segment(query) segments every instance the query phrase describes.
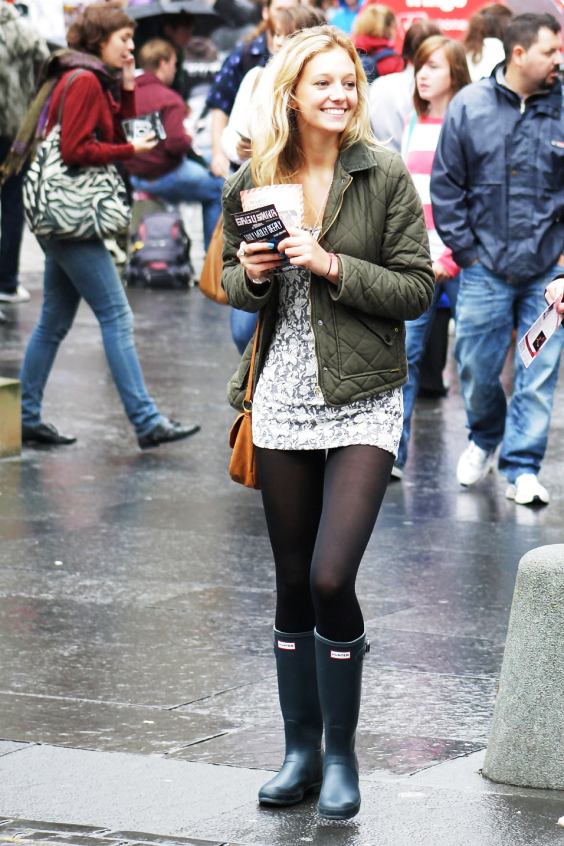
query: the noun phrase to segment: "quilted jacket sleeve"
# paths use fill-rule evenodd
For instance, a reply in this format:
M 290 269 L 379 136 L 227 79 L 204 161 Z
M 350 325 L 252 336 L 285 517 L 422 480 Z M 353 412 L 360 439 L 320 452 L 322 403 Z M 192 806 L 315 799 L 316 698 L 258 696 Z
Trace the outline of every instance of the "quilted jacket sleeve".
M 241 242 L 236 225 L 233 221 L 232 214 L 241 210 L 240 195 L 240 190 L 242 186 L 242 169 L 225 182 L 222 196 L 224 237 L 223 252 L 223 267 L 221 283 L 226 293 L 230 305 L 238 309 L 250 312 L 255 312 L 261 309 L 268 301 L 272 293 L 272 283 L 256 286 L 251 290 L 247 282 L 244 271 L 237 258 L 236 254 Z
M 420 200 L 403 162 L 399 156 L 394 156 L 391 160 L 386 178 L 386 207 L 384 228 L 381 241 L 381 265 L 347 255 L 339 254 L 341 273 L 338 285 L 330 290 L 332 298 L 344 305 L 366 313 L 396 320 L 411 320 L 421 315 L 430 305 L 435 285 L 429 250 L 428 239 Z

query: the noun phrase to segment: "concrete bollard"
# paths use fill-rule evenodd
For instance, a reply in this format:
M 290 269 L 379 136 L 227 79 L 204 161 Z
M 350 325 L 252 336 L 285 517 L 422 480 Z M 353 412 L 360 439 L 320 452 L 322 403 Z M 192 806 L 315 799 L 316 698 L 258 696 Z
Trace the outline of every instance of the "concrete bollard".
M 524 555 L 519 565 L 499 686 L 483 774 L 492 781 L 528 787 L 564 790 L 564 543 L 536 548 Z
M 21 453 L 21 388 L 19 380 L 0 378 L 0 458 L 18 455 Z

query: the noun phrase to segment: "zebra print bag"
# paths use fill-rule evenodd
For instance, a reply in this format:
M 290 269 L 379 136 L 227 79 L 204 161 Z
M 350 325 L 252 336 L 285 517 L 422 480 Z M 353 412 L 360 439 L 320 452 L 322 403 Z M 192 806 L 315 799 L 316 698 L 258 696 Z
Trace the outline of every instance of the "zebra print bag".
M 23 186 L 23 195 L 26 218 L 32 232 L 38 237 L 83 240 L 111 238 L 129 227 L 130 212 L 125 185 L 115 165 L 76 167 L 69 166 L 63 161 L 60 148 L 62 111 L 67 90 L 74 79 L 81 71 L 69 76 L 59 107 L 57 123 L 39 147 L 37 153 L 26 174 Z

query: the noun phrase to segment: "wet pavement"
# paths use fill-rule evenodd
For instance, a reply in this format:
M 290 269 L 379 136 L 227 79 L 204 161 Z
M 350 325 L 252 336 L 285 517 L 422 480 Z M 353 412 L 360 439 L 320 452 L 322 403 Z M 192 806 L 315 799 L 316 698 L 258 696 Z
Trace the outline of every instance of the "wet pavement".
M 564 843 L 564 831 L 555 824 L 564 811 L 564 793 L 497 786 L 479 776 L 491 718 L 518 560 L 529 548 L 563 541 L 564 388 L 558 390 L 549 450 L 541 477 L 553 497 L 550 507 L 534 511 L 505 500 L 503 479 L 494 473 L 476 490 L 462 490 L 454 479 L 456 461 L 465 444 L 464 414 L 451 361 L 448 369 L 449 395 L 445 400 L 420 400 L 415 414 L 412 450 L 404 480 L 390 486 L 357 583 L 372 647 L 367 662 L 358 743 L 364 802 L 358 819 L 345 824 L 325 823 L 316 818 L 314 801 L 283 811 L 259 810 L 254 796 L 266 773 L 279 765 L 282 745 L 271 644 L 274 579 L 259 494 L 235 486 L 227 477 L 227 431 L 234 415 L 225 402 L 225 384 L 238 359 L 229 337 L 228 310 L 209 302 L 195 289 L 185 292 L 130 291 L 139 351 L 148 385 L 163 411 L 180 420 L 202 423 L 202 432 L 187 441 L 142 453 L 125 418 L 106 366 L 96 321 L 84 307 L 62 347 L 45 395 L 45 419 L 78 436 L 76 445 L 58 449 L 25 449 L 21 458 L 0 461 L 0 843 L 36 841 L 73 844 L 178 843 L 351 846 L 541 846 Z M 0 328 L 0 376 L 15 376 L 41 301 L 41 255 L 27 239 L 22 282 L 32 290 L 32 304 L 5 309 L 11 322 Z

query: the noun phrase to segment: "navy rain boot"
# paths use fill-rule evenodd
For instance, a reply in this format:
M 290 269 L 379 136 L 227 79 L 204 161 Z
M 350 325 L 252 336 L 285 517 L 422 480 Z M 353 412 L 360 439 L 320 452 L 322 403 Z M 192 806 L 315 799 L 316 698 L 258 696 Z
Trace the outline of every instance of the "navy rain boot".
M 359 812 L 361 800 L 359 786 L 358 764 L 355 752 L 355 738 L 360 706 L 363 659 L 368 647 L 365 634 L 351 642 L 333 642 L 315 632 L 318 685 L 325 732 L 325 752 L 322 789 L 320 794 L 318 810 L 321 817 L 334 820 L 350 819 Z
M 322 764 L 321 741 L 323 727 L 317 687 L 315 660 L 315 647 L 313 631 L 294 634 L 283 633 L 274 629 L 274 648 L 276 659 L 280 705 L 284 722 L 286 751 L 281 771 L 260 789 L 258 796 L 260 804 L 279 806 L 293 805 L 301 802 L 307 792 L 318 790 L 322 781 Z

